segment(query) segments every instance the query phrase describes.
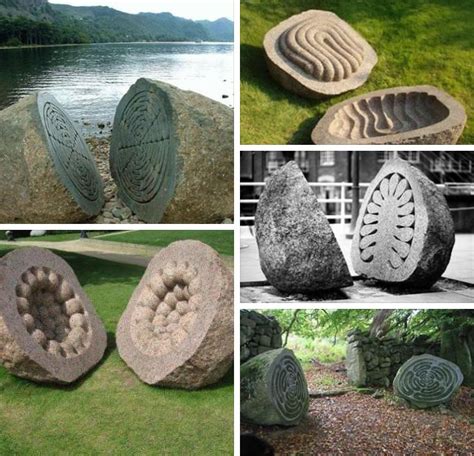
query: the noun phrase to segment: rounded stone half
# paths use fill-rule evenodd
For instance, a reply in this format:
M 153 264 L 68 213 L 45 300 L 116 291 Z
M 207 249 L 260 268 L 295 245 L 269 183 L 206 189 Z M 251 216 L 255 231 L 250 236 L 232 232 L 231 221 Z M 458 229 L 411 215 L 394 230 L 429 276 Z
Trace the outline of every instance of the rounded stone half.
M 240 383 L 241 415 L 243 420 L 260 425 L 272 425 L 293 426 L 298 424 L 303 420 L 307 413 L 309 405 L 309 396 L 307 384 L 302 367 L 292 351 L 284 347 L 257 355 L 241 365 L 240 370 L 241 379 Z
M 324 290 L 351 286 L 353 282 L 343 255 L 327 219 L 313 191 L 296 163 L 292 161 L 275 171 L 266 182 L 265 190 L 260 197 L 255 216 L 255 227 L 261 268 L 267 279 L 276 289 L 285 292 L 309 293 Z
M 363 276 L 394 284 L 405 284 L 413 287 L 428 288 L 438 280 L 448 265 L 455 239 L 454 232 L 454 224 L 444 195 L 422 172 L 402 159 L 397 158 L 386 162 L 368 188 L 358 218 L 353 238 L 351 251 L 352 263 L 355 271 Z
M 35 247 L 14 250 L 3 257 L 0 261 L 0 274 L 2 278 L 0 282 L 0 361 L 14 375 L 39 382 L 58 383 L 64 384 L 73 382 L 86 373 L 102 359 L 106 346 L 106 334 L 103 325 L 69 265 L 61 258 L 47 250 Z
M 213 249 L 198 241 L 178 241 L 161 250 L 150 262 L 119 323 L 117 331 L 117 344 L 120 356 L 142 381 L 148 384 L 187 389 L 197 389 L 219 381 L 227 372 L 233 362 L 233 275 Z
M 269 70 L 273 78 L 288 90 L 304 97 L 313 98 L 319 98 L 337 95 L 354 89 L 365 83 L 377 61 L 376 53 L 366 40 L 349 25 L 332 12 L 319 10 L 308 10 L 285 20 L 269 31 L 265 36 L 263 45 Z
M 0 155 L 2 159 L 0 186 L 0 221 L 22 223 L 69 223 L 82 222 L 99 213 L 104 203 L 103 187 L 101 178 L 93 158 L 82 136 L 56 99 L 48 93 L 40 92 L 24 98 L 17 103 L 0 112 Z
M 397 373 L 393 383 L 395 394 L 404 399 L 414 406 L 420 408 L 425 408 L 432 407 L 449 402 L 461 385 L 463 381 L 463 375 L 459 367 L 450 361 L 428 354 L 422 354 L 424 355 L 414 356 L 404 363 L 400 368 Z
M 233 114 L 231 108 L 191 91 L 184 91 L 163 82 L 140 78 L 121 100 L 116 111 L 110 150 L 110 165 L 111 173 L 117 185 L 120 197 L 135 214 L 145 221 L 153 223 L 211 223 L 220 222 L 233 214 Z
M 321 145 L 326 144 L 455 144 L 461 135 L 467 119 L 464 107 L 451 96 L 435 87 L 426 85 L 384 89 L 368 93 L 346 100 L 331 107 L 317 124 L 312 133 L 312 143 Z

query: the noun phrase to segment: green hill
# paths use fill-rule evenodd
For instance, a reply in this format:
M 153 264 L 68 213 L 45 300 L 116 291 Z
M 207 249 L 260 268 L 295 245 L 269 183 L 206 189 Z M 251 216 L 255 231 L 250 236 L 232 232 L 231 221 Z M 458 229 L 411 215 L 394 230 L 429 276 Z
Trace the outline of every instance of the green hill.
M 42 44 L 96 42 L 138 41 L 233 41 L 233 22 L 224 18 L 213 21 L 194 21 L 174 16 L 170 13 L 151 13 L 129 14 L 107 7 L 75 7 L 67 5 L 50 4 L 45 0 L 0 0 L 0 44 Z

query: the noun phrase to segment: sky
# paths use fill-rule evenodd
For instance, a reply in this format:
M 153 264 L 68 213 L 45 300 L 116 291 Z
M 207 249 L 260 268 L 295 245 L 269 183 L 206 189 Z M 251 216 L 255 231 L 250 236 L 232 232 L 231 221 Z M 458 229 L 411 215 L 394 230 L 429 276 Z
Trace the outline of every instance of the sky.
M 115 9 L 129 13 L 150 12 L 156 13 L 161 12 L 169 12 L 176 16 L 197 20 L 205 19 L 214 20 L 222 17 L 233 18 L 233 0 L 49 0 L 50 3 L 62 4 L 66 4 L 74 6 L 108 6 Z

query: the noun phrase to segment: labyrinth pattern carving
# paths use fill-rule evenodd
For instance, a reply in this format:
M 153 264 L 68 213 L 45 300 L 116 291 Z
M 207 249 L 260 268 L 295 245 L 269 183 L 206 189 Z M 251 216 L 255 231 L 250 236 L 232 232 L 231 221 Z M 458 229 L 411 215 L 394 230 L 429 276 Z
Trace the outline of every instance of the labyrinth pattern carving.
M 296 65 L 309 75 L 322 82 L 332 82 L 344 80 L 349 77 L 358 70 L 364 59 L 364 48 L 340 26 L 336 23 L 329 21 L 325 23 L 315 22 L 314 18 L 309 18 L 294 25 L 280 36 L 278 43 L 281 53 L 290 61 Z

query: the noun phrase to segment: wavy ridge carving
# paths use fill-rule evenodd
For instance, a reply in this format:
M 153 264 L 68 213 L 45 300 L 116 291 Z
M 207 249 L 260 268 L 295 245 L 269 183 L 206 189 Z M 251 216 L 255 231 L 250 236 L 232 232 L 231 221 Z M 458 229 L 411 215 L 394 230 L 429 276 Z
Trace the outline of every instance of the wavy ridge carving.
M 350 34 L 335 22 L 328 22 L 323 24 L 316 22 L 313 17 L 302 21 L 291 27 L 279 37 L 278 45 L 283 56 L 319 81 L 328 82 L 340 81 L 348 78 L 358 70 L 364 59 L 364 49 Z
M 438 123 L 448 117 L 449 111 L 445 105 L 439 101 L 436 97 L 425 92 L 407 92 L 403 93 L 379 95 L 367 98 L 345 105 L 337 112 L 329 127 L 329 132 L 335 136 L 356 140 L 401 133 L 426 127 Z

